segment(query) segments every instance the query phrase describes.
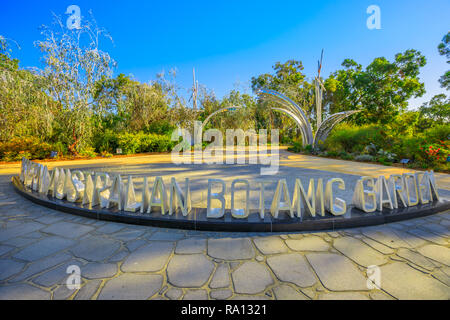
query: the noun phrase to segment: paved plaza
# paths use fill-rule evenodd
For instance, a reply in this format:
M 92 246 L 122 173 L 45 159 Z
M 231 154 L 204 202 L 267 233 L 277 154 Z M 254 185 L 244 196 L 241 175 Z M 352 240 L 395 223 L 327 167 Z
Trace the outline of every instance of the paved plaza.
M 0 165 L 0 299 L 191 299 L 375 299 L 450 299 L 450 211 L 427 217 L 380 226 L 315 233 L 227 233 L 191 231 L 121 224 L 74 216 L 37 205 L 15 194 L 10 178 L 18 173 L 18 165 Z M 332 171 L 350 181 L 361 175 L 391 174 L 408 171 L 404 169 L 297 155 L 281 151 L 282 170 L 304 168 L 312 178 L 319 171 Z M 110 167 L 125 174 L 155 163 L 169 163 L 167 154 L 126 158 L 117 158 L 101 160 L 45 163 L 51 168 L 55 166 L 104 168 Z M 81 285 L 79 289 L 69 289 L 66 283 L 68 277 L 67 268 L 76 265 L 81 271 Z M 436 178 L 444 196 L 450 193 L 450 175 L 437 174 Z M 381 288 L 374 287 L 368 280 L 373 270 L 372 266 L 377 266 Z

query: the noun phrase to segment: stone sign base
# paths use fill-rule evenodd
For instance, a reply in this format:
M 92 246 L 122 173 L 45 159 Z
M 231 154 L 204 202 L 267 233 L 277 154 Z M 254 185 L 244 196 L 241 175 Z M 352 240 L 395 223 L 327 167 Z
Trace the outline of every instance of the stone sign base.
M 388 210 L 382 212 L 366 213 L 356 209 L 350 208 L 345 215 L 336 216 L 326 213 L 324 217 L 318 216 L 314 217 L 292 218 L 285 212 L 280 212 L 279 217 L 275 220 L 267 209 L 264 219 L 260 219 L 259 214 L 256 210 L 251 211 L 247 219 L 235 219 L 231 217 L 230 210 L 226 210 L 224 218 L 212 219 L 206 217 L 206 208 L 193 208 L 190 214 L 185 217 L 179 212 L 170 216 L 157 213 L 145 214 L 125 212 L 114 209 L 103 209 L 99 206 L 89 209 L 79 203 L 73 203 L 43 195 L 24 186 L 18 177 L 12 177 L 12 183 L 15 190 L 24 197 L 38 204 L 57 210 L 81 216 L 100 220 L 159 227 L 208 231 L 253 232 L 285 232 L 331 230 L 378 225 L 426 216 L 445 211 L 450 209 L 450 200 L 446 199 L 424 205 Z

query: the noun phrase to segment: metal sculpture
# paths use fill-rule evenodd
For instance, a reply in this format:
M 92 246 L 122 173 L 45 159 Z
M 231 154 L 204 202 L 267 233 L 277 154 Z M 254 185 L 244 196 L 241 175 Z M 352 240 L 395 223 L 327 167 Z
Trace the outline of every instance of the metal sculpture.
M 337 124 L 349 116 L 360 111 L 358 110 L 347 111 L 334 114 L 330 116 L 322 122 L 318 122 L 319 126 L 314 136 L 311 125 L 302 109 L 293 101 L 280 93 L 273 90 L 262 89 L 257 93 L 261 99 L 278 103 L 285 108 L 271 108 L 274 110 L 283 112 L 290 116 L 296 123 L 300 129 L 301 132 L 303 145 L 312 145 L 315 150 L 317 148 L 319 141 L 324 141 L 333 128 Z
M 305 113 L 302 108 L 289 98 L 282 94 L 274 90 L 264 89 L 259 90 L 258 95 L 262 100 L 271 101 L 280 105 L 282 107 L 271 107 L 272 110 L 284 113 L 294 120 L 300 129 L 303 146 L 312 145 L 313 149 L 317 149 L 319 142 L 325 141 L 332 129 L 339 123 L 346 118 L 355 113 L 360 112 L 359 110 L 346 111 L 330 115 L 322 122 L 322 109 L 323 93 L 325 89 L 323 82 L 320 76 L 322 67 L 323 53 L 322 49 L 321 59 L 318 62 L 318 74 L 314 81 L 315 85 L 315 92 L 317 129 L 315 135 L 313 134 L 312 127 Z M 209 115 L 204 121 L 201 126 L 202 130 L 212 117 L 217 114 L 229 110 L 234 110 L 243 107 L 239 106 L 230 106 L 218 110 Z

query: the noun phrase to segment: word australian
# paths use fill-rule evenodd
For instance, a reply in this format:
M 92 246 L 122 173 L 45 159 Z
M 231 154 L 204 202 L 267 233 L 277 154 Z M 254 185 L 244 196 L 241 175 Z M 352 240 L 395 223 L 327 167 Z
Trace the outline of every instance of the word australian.
M 144 177 L 142 201 L 137 201 L 132 176 L 129 176 L 126 185 L 120 175 L 111 176 L 106 173 L 84 173 L 78 170 L 72 172 L 68 169 L 55 168 L 51 173 L 46 166 L 23 159 L 20 176 L 21 182 L 27 187 L 42 194 L 51 196 L 58 199 L 65 199 L 70 202 L 79 202 L 90 207 L 97 206 L 108 208 L 115 206 L 121 211 L 149 213 L 159 211 L 163 214 L 171 215 L 178 211 L 184 216 L 189 215 L 192 209 L 189 179 L 186 178 L 183 190 L 173 176 L 167 187 L 162 178 L 157 176 L 151 185 L 148 177 Z M 440 200 L 433 171 L 416 173 L 395 174 L 386 179 L 383 175 L 376 179 L 371 177 L 362 177 L 357 181 L 353 194 L 352 205 L 368 214 L 375 211 L 391 210 L 401 207 L 410 207 Z M 346 190 L 345 181 L 340 178 L 333 178 L 324 183 L 323 179 L 310 179 L 307 190 L 300 180 L 296 178 L 292 201 L 286 179 L 279 179 L 270 207 L 270 214 L 277 219 L 280 211 L 286 211 L 293 218 L 307 214 L 313 217 L 324 216 L 326 212 L 336 216 L 343 215 L 347 212 L 347 201 L 334 196 L 334 189 Z M 237 179 L 231 182 L 231 216 L 237 219 L 247 218 L 250 212 L 250 182 L 245 179 Z M 225 214 L 225 181 L 218 179 L 208 179 L 207 218 L 222 218 Z M 265 187 L 273 181 L 259 181 L 259 217 L 264 220 L 266 190 Z M 236 191 L 245 192 L 244 208 L 236 208 L 235 203 Z M 220 187 L 221 192 L 212 192 L 213 187 Z M 219 207 L 212 207 L 213 200 L 220 203 Z

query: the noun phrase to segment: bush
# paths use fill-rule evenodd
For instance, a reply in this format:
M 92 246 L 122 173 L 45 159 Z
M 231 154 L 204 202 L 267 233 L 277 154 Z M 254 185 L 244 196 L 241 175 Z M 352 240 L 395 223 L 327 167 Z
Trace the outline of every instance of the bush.
M 79 152 L 80 156 L 84 157 L 93 158 L 97 156 L 97 153 L 96 153 L 94 148 L 92 147 L 86 147 L 86 148 L 82 150 Z
M 7 142 L 0 143 L 0 159 L 7 161 L 19 161 L 23 157 L 30 159 L 43 159 L 49 157 L 53 147 L 49 144 L 45 142 L 41 142 L 38 138 L 32 137 L 28 138 L 14 138 Z
M 341 152 L 340 154 L 339 152 L 339 157 L 344 160 L 353 160 L 353 156 L 352 155 L 345 152 Z
M 287 149 L 289 151 L 298 153 L 303 151 L 303 147 L 301 142 L 299 141 L 293 141 L 291 146 Z
M 100 153 L 102 157 L 109 158 L 113 157 L 113 154 L 110 153 L 106 151 L 103 151 Z
M 363 152 L 366 146 L 371 143 L 383 146 L 386 144 L 387 136 L 384 134 L 382 129 L 376 126 L 368 126 L 358 127 L 346 125 L 342 125 L 335 129 L 326 140 L 324 144 L 326 150 L 340 153 L 340 152 L 344 151 L 348 153 L 359 153 Z
M 118 147 L 118 134 L 114 131 L 110 129 L 106 129 L 101 135 L 97 135 L 94 139 L 94 146 L 97 151 L 101 153 L 102 152 L 106 151 L 107 152 L 114 153 Z
M 445 124 L 443 125 L 437 125 L 429 129 L 424 132 L 424 137 L 428 142 L 429 143 L 435 143 L 442 142 L 450 140 L 450 124 Z
M 142 132 L 134 133 L 123 133 L 118 135 L 117 139 L 118 143 L 118 147 L 121 148 L 124 154 L 131 154 L 147 152 L 166 152 L 171 150 L 175 144 L 175 142 L 172 142 L 169 136 L 164 135 L 150 134 L 146 134 Z
M 370 162 L 374 161 L 374 157 L 370 155 L 366 154 L 362 154 L 362 155 L 355 156 L 354 160 L 359 161 L 366 162 Z

